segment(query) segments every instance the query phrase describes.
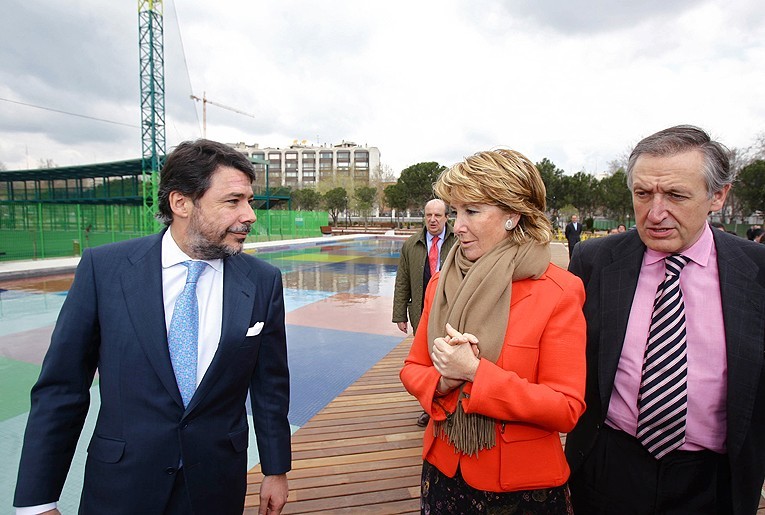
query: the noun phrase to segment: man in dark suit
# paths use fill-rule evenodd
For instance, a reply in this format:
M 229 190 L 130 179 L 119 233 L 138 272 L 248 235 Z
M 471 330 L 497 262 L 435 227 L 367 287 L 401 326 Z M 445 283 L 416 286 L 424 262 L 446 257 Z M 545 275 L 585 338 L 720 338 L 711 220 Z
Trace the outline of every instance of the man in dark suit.
M 572 215 L 570 223 L 566 225 L 564 232 L 565 237 L 568 242 L 569 258 L 571 258 L 575 246 L 580 240 L 582 229 L 582 225 L 578 221 L 578 215 Z
M 245 403 L 249 391 L 261 465 L 265 475 L 260 492 L 261 513 L 280 513 L 288 494 L 286 473 L 290 468 L 289 385 L 281 276 L 279 270 L 241 251 L 255 216 L 250 206 L 254 169 L 246 157 L 221 143 L 202 140 L 182 143 L 168 157 L 161 174 L 158 212 L 168 228 L 156 235 L 85 250 L 58 320 L 39 378 L 32 391 L 32 404 L 24 440 L 14 504 L 39 513 L 56 507 L 89 406 L 89 390 L 98 369 L 101 406 L 89 446 L 79 512 L 98 514 L 205 513 L 242 514 L 246 489 L 248 426 Z
M 638 230 L 578 244 L 568 268 L 585 282 L 587 297 L 584 309 L 588 327 L 586 413 L 567 437 L 566 454 L 572 470 L 570 485 L 576 513 L 632 513 L 755 514 L 765 474 L 765 247 L 713 229 L 707 223 L 707 214 L 721 209 L 733 181 L 727 150 L 697 127 L 679 126 L 664 130 L 640 141 L 630 156 L 627 173 Z

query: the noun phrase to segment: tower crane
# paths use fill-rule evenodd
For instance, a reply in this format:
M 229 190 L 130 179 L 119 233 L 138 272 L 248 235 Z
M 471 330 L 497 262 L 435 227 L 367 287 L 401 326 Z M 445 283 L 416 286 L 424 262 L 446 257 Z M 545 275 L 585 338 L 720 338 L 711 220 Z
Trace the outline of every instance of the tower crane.
M 244 115 L 249 117 L 256 118 L 256 116 L 238 109 L 222 104 L 207 99 L 206 92 L 203 92 L 203 97 L 201 98 L 192 94 L 191 93 L 190 98 L 198 102 L 202 102 L 203 108 L 203 137 L 206 138 L 206 106 L 208 103 L 212 105 Z
M 143 235 L 155 232 L 159 226 L 154 216 L 157 211 L 158 186 L 160 173 L 166 153 L 165 120 L 165 96 L 163 30 L 163 0 L 138 0 L 139 22 L 140 99 L 141 103 L 142 163 L 142 185 L 143 207 L 141 214 Z

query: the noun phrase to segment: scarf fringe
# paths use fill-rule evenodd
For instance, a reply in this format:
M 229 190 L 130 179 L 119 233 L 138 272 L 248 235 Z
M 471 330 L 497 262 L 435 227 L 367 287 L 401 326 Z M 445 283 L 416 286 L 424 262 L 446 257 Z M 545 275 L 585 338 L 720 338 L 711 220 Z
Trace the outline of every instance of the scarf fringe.
M 479 414 L 468 414 L 464 412 L 461 402 L 458 402 L 456 411 L 448 416 L 445 421 L 435 421 L 433 425 L 434 437 L 443 437 L 459 451 L 469 456 L 476 454 L 481 450 L 493 448 L 496 444 L 495 419 Z

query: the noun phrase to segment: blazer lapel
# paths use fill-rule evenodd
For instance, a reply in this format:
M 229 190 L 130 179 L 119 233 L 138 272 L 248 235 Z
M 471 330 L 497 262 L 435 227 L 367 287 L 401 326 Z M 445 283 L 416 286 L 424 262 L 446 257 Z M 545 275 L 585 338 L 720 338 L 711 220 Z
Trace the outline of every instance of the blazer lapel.
M 162 282 L 161 245 L 163 232 L 155 236 L 152 243 L 136 251 L 128 258 L 132 266 L 127 268 L 121 279 L 128 315 L 138 336 L 138 340 L 160 380 L 167 391 L 182 408 L 183 404 L 176 381 L 169 355 L 164 309 Z
M 630 235 L 611 250 L 611 263 L 606 265 L 601 272 L 600 303 L 600 333 L 598 378 L 603 414 L 607 412 L 615 376 L 622 350 L 632 303 L 636 289 L 645 248 L 636 231 L 634 235 Z
M 242 343 L 246 337 L 247 330 L 250 326 L 257 287 L 248 275 L 250 271 L 241 255 L 227 258 L 224 262 L 223 295 L 223 306 L 221 336 L 217 350 L 209 367 L 188 406 L 187 413 L 200 403 L 215 383 L 225 372 L 230 356 Z
M 757 265 L 735 243 L 715 233 L 715 241 L 718 257 L 718 267 L 727 351 L 727 442 L 729 455 L 734 456 L 740 451 L 750 425 L 756 394 L 761 380 L 760 375 L 763 368 L 763 341 L 765 341 L 765 319 L 762 315 L 765 310 L 765 289 L 751 279 L 759 273 Z

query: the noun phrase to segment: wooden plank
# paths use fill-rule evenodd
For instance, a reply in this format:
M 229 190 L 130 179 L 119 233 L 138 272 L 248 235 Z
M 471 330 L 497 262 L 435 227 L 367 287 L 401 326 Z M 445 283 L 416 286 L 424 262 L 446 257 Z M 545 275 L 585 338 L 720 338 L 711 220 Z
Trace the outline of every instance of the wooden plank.
M 411 344 L 411 337 L 405 340 L 310 420 L 293 435 L 293 470 L 288 473 L 290 484 L 289 502 L 282 513 L 352 513 L 367 514 L 419 513 L 419 487 L 422 463 L 422 429 L 416 426 L 416 419 L 421 411 L 419 403 L 405 391 L 399 380 L 398 375 Z M 262 476 L 257 465 L 249 472 L 245 513 L 257 513 L 259 488 Z

